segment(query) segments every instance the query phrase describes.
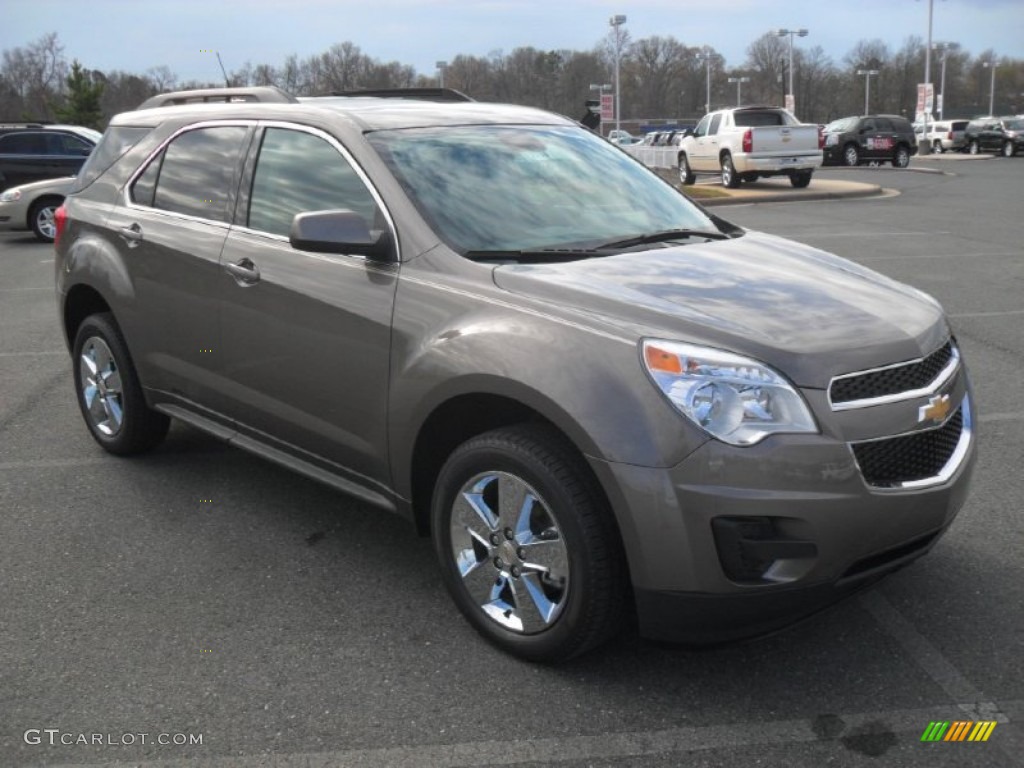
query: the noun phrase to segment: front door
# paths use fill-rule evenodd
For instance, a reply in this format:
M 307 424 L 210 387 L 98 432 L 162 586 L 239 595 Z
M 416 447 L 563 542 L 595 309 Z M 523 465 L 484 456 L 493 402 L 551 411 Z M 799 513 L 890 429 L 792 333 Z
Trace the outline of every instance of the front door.
M 224 410 L 246 433 L 306 460 L 324 460 L 357 476 L 352 479 L 389 482 L 386 445 L 391 319 L 399 268 L 397 262 L 381 263 L 357 255 L 308 253 L 291 247 L 287 236 L 295 213 L 344 208 L 362 214 L 371 230 L 388 228 L 379 203 L 339 143 L 321 132 L 296 126 L 265 127 L 248 189 L 224 248 L 219 281 L 222 312 Z

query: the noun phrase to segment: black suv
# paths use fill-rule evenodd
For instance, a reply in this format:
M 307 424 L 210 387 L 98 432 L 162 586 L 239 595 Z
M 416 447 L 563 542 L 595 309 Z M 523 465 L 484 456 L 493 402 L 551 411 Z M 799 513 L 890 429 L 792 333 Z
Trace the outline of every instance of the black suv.
M 977 154 L 981 152 L 997 152 L 1006 157 L 1012 157 L 1019 151 L 1024 150 L 1024 118 L 1010 117 L 984 117 L 971 120 L 965 130 L 966 145 L 970 154 Z
M 33 123 L 21 124 L 0 124 L 0 192 L 12 187 L 32 182 L 75 175 L 101 137 L 99 132 L 86 127 Z
M 841 164 L 853 166 L 868 162 L 891 162 L 893 166 L 902 168 L 909 165 L 910 157 L 917 152 L 917 144 L 912 124 L 905 118 L 893 115 L 872 115 L 860 117 L 854 116 L 836 120 L 825 127 L 824 164 Z

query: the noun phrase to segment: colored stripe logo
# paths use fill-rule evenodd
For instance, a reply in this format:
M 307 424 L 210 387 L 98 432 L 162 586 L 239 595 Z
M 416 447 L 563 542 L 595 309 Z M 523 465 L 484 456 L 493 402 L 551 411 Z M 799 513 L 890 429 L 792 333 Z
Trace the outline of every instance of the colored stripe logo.
M 976 742 L 988 741 L 998 721 L 934 721 L 929 723 L 921 737 L 921 742 L 936 742 L 940 741 L 953 742 L 971 741 Z

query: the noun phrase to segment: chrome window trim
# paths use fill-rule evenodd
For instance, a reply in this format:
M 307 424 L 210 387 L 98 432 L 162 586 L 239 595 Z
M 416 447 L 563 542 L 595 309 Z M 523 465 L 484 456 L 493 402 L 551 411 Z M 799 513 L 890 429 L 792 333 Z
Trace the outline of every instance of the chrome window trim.
M 890 365 L 835 376 L 829 382 L 826 393 L 831 411 L 838 412 L 900 402 L 934 394 L 948 382 L 959 368 L 961 359 L 957 345 L 950 338 L 951 350 L 950 360 L 929 384 L 924 387 L 888 395 L 836 403 L 832 401 L 832 385 L 837 381 L 873 373 L 905 367 L 921 363 L 934 352 L 923 357 Z
M 152 211 L 186 220 L 221 226 L 277 239 L 287 242 L 289 238 L 239 225 L 137 204 L 131 200 L 130 191 L 133 184 L 170 142 L 185 132 L 208 127 L 240 126 L 262 128 L 271 127 L 302 131 L 326 140 L 351 166 L 367 188 L 382 212 L 388 225 L 395 248 L 396 257 L 393 263 L 401 263 L 401 247 L 394 219 L 376 187 L 361 166 L 347 149 L 331 135 L 320 129 L 286 121 L 251 119 L 226 118 L 215 120 L 207 120 L 189 124 L 178 129 L 159 144 L 146 158 L 131 175 L 122 188 L 122 203 L 125 208 L 141 211 Z
M 968 453 L 973 434 L 973 417 L 969 397 L 966 393 L 958 409 L 962 415 L 962 427 L 958 443 L 946 463 L 936 475 L 918 480 L 906 481 L 890 486 L 878 486 L 867 483 L 852 446 L 910 436 L 944 428 L 958 411 L 953 411 L 942 424 L 922 430 L 916 430 L 893 435 L 848 443 L 848 447 L 854 462 L 866 487 L 872 491 L 881 493 L 923 489 L 941 485 L 949 481 L 962 465 Z

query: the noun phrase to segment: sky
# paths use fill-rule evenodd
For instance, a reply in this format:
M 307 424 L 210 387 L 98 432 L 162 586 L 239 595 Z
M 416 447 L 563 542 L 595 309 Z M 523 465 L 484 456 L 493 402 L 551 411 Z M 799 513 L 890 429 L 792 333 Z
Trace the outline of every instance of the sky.
M 181 79 L 219 80 L 219 68 L 212 50 L 219 51 L 229 72 L 247 61 L 279 65 L 292 52 L 302 59 L 348 39 L 373 58 L 410 64 L 421 74 L 435 75 L 435 63 L 462 54 L 485 56 L 498 49 L 508 52 L 517 47 L 589 50 L 607 34 L 610 14 L 625 14 L 632 39 L 669 34 L 689 46 L 710 45 L 725 56 L 728 69 L 742 66 L 748 44 L 774 27 L 808 28 L 809 36 L 796 39 L 796 47 L 820 45 L 838 65 L 858 40 L 879 38 L 896 51 L 910 34 L 927 38 L 929 0 L 574 0 L 6 0 L 0 28 L 0 50 L 23 46 L 50 32 L 57 32 L 68 59 L 78 58 L 88 69 L 140 72 L 165 64 Z M 997 55 L 1024 59 L 1024 0 L 930 0 L 934 3 L 933 40 L 958 42 L 973 56 L 992 48 Z

